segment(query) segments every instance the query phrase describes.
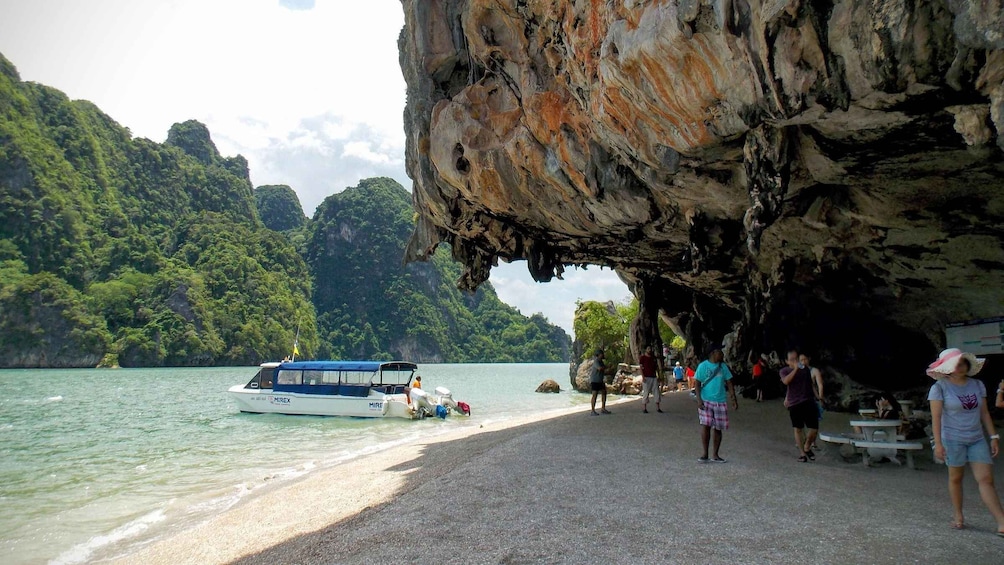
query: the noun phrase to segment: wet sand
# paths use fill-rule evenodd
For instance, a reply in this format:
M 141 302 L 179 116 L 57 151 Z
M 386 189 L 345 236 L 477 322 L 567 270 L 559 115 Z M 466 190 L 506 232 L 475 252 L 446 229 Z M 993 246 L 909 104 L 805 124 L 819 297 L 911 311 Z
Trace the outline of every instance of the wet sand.
M 780 402 L 742 402 L 722 445 L 726 464 L 698 464 L 696 404 L 682 392 L 665 397 L 662 413 L 642 414 L 639 400 L 611 405 L 613 415 L 591 416 L 586 406 L 553 418 L 472 429 L 360 458 L 254 497 L 195 528 L 155 543 L 117 563 L 166 563 L 435 563 L 458 560 L 467 563 L 910 563 L 1001 563 L 1004 546 L 970 476 L 965 484 L 968 530 L 952 531 L 946 468 L 931 463 L 929 451 L 917 458 L 918 471 L 883 462 L 871 468 L 844 460 L 836 447 L 822 444 L 815 463 L 798 463 L 786 412 Z M 845 431 L 850 415 L 826 413 L 822 430 Z M 998 485 L 1004 484 L 1001 464 L 994 467 Z

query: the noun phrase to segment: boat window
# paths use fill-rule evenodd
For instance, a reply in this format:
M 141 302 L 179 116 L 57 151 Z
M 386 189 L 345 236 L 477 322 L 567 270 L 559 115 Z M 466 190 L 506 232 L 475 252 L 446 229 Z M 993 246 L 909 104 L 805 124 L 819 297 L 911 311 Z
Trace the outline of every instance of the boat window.
M 375 373 L 362 372 L 356 371 L 346 371 L 342 373 L 342 378 L 341 382 L 344 384 L 370 384 Z
M 325 384 L 339 384 L 339 371 L 324 371 L 322 381 Z
M 302 371 L 298 370 L 280 370 L 278 373 L 277 384 L 284 385 L 298 385 L 302 384 Z
M 265 389 L 273 389 L 273 380 L 277 369 L 271 368 L 265 368 L 260 371 L 260 388 Z
M 252 389 L 259 389 L 259 383 L 261 376 L 261 370 L 246 384 L 245 388 Z
M 303 383 L 311 385 L 318 385 L 323 384 L 324 371 L 316 370 L 304 370 L 303 373 Z
M 395 370 L 391 369 L 381 371 L 381 384 L 407 385 L 413 375 L 414 371 L 410 369 L 406 370 Z

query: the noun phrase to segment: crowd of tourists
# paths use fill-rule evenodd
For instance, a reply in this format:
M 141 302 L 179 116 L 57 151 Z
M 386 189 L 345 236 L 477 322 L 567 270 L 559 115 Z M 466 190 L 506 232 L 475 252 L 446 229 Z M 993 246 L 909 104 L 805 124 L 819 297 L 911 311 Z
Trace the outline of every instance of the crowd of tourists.
M 983 368 L 985 360 L 957 349 L 947 349 L 927 368 L 927 374 L 935 380 L 928 395 L 931 412 L 935 461 L 944 461 L 949 471 L 949 493 L 954 513 L 952 528 L 965 529 L 963 510 L 963 478 L 968 465 L 978 485 L 980 497 L 997 522 L 997 535 L 1004 538 L 1004 511 L 994 483 L 992 465 L 1000 450 L 1000 439 L 989 411 L 988 393 L 983 382 L 975 377 Z M 720 452 L 724 431 L 729 429 L 729 410 L 739 411 L 738 398 L 732 372 L 724 360 L 722 345 L 709 347 L 707 357 L 694 370 L 677 362 L 672 367 L 673 383 L 667 390 L 689 390 L 696 399 L 701 442 L 698 463 L 726 463 Z M 785 388 L 784 403 L 792 426 L 798 462 L 815 461 L 814 447 L 824 409 L 825 385 L 821 370 L 812 366 L 810 355 L 792 348 L 786 354 L 778 375 Z M 649 398 L 654 396 L 656 412 L 661 412 L 662 387 L 659 382 L 660 360 L 653 356 L 652 347 L 646 347 L 639 360 L 643 382 L 642 395 L 642 411 L 648 413 Z M 591 372 L 593 414 L 611 414 L 606 408 L 606 391 L 602 350 L 597 350 Z M 752 369 L 754 399 L 763 403 L 768 357 L 761 355 L 755 357 Z M 877 417 L 884 419 L 900 419 L 901 406 L 890 393 L 883 393 L 876 403 Z M 997 387 L 993 405 L 1004 409 L 1004 380 Z M 601 412 L 596 412 L 597 395 L 601 395 Z

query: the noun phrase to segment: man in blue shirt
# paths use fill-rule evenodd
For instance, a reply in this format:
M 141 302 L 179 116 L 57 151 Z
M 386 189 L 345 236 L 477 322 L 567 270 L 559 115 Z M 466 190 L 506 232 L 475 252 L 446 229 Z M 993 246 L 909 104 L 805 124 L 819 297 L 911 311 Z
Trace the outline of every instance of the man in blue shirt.
M 695 376 L 696 385 L 695 387 L 698 404 L 699 421 L 702 427 L 701 435 L 703 450 L 698 462 L 705 463 L 710 462 L 721 463 L 727 462 L 719 454 L 723 431 L 728 429 L 728 420 L 727 401 L 731 399 L 734 409 L 738 411 L 738 403 L 732 383 L 732 374 L 725 362 L 721 346 L 716 345 L 711 348 L 708 360 L 704 361 L 698 366 Z M 710 460 L 708 454 L 712 428 L 714 431 L 713 452 Z
M 675 365 L 674 372 L 675 387 L 674 391 L 685 390 L 684 379 L 685 371 L 678 360 Z

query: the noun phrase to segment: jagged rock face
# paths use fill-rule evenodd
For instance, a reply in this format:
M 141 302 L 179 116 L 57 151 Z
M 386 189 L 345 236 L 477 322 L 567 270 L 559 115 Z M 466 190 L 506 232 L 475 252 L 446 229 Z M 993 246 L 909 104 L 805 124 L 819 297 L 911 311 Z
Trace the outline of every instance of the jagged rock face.
M 572 263 L 614 266 L 642 299 L 640 331 L 653 333 L 655 315 L 662 315 L 698 348 L 723 339 L 734 363 L 754 351 L 776 351 L 796 343 L 864 382 L 902 387 L 924 377 L 920 369 L 941 344 L 945 322 L 1004 314 L 1004 9 L 1000 2 L 948 1 L 821 2 L 566 0 L 402 0 L 407 21 L 400 42 L 402 68 L 408 84 L 407 161 L 419 223 L 406 258 L 423 259 L 444 240 L 467 269 L 459 285 L 472 289 L 485 280 L 497 260 L 527 259 L 533 278 L 546 282 Z

